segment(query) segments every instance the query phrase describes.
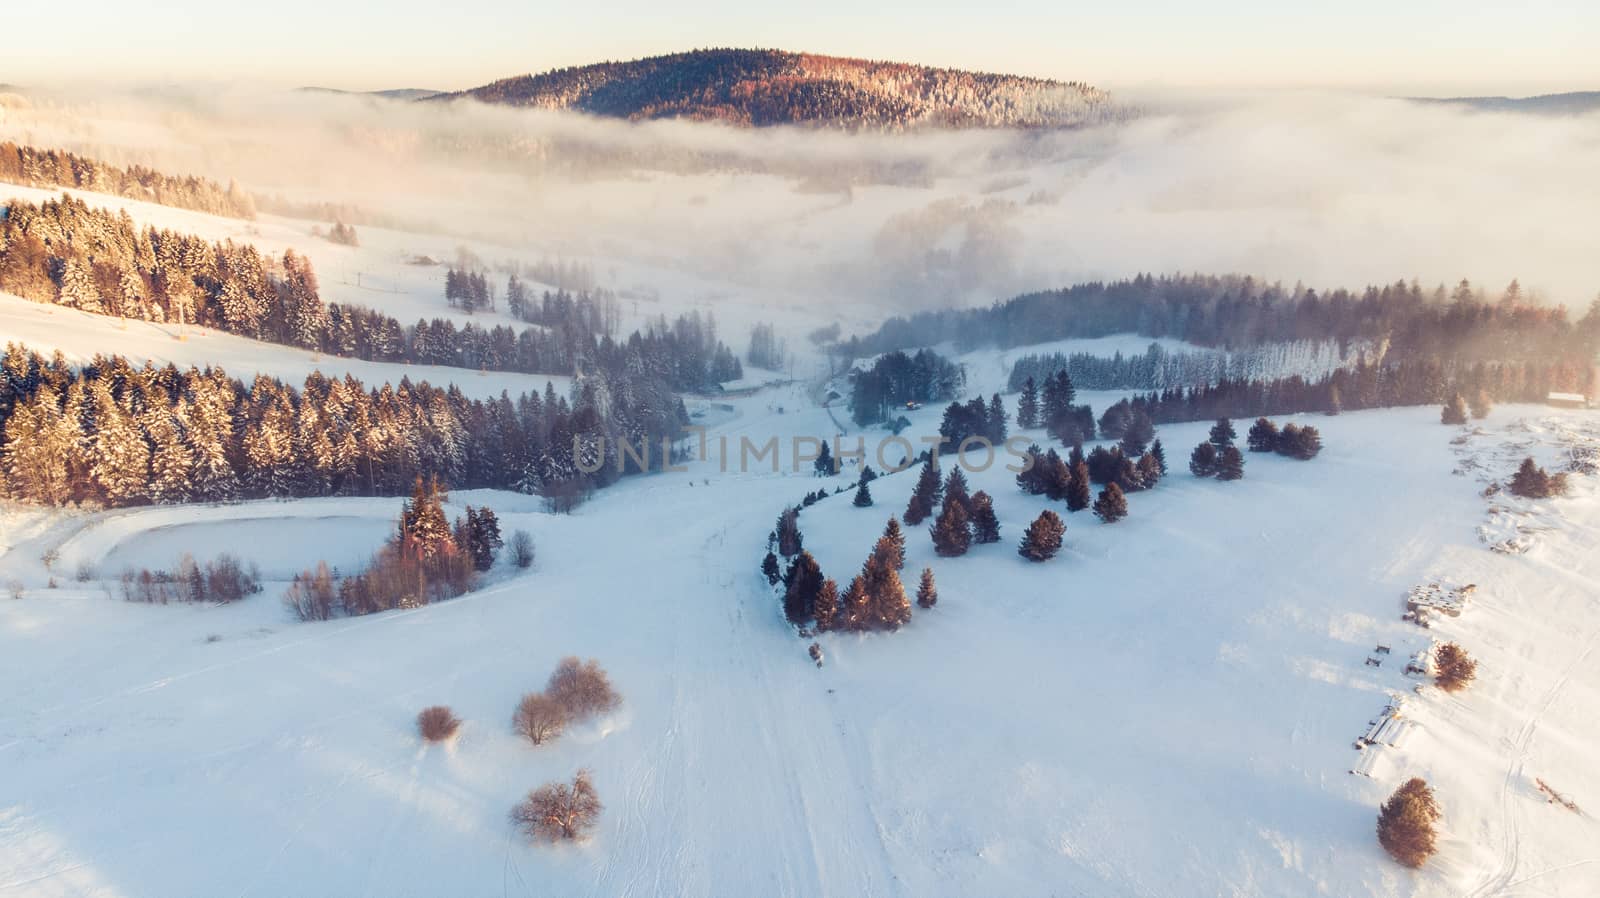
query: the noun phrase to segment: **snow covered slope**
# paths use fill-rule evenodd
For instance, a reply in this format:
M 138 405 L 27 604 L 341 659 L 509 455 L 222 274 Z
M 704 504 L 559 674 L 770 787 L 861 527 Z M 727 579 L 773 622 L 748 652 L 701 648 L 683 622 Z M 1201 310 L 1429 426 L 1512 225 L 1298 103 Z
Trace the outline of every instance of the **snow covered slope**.
M 0 606 L 0 895 L 1138 895 L 1594 895 L 1600 886 L 1595 818 L 1543 802 L 1535 776 L 1591 807 L 1600 799 L 1593 747 L 1600 738 L 1600 502 L 1594 477 L 1577 477 L 1574 495 L 1529 510 L 1498 501 L 1528 527 L 1531 548 L 1520 556 L 1490 552 L 1476 530 L 1492 512 L 1473 471 L 1502 475 L 1518 452 L 1554 462 L 1561 441 L 1600 441 L 1600 422 L 1589 413 L 1506 406 L 1460 444 L 1429 408 L 1316 417 L 1328 448 L 1311 463 L 1251 455 L 1243 482 L 1200 481 L 1177 471 L 1155 491 L 1130 497 L 1131 517 L 1115 526 L 1069 515 L 1066 551 L 1044 566 L 1018 559 L 1014 542 L 1045 500 L 1020 494 L 1000 467 L 970 478 L 996 497 L 1003 540 L 958 559 L 935 559 L 925 532 L 911 532 L 907 577 L 932 564 L 942 599 L 898 634 L 824 636 L 827 666 L 815 668 L 756 569 L 774 517 L 820 483 L 806 474 L 720 468 L 717 437 L 828 436 L 834 426 L 798 385 L 737 400 L 692 471 L 625 480 L 567 518 L 543 514 L 528 496 L 456 494 L 535 534 L 540 561 L 526 576 L 497 568 L 487 589 L 449 603 L 373 617 L 313 624 L 291 622 L 268 591 L 228 607 L 135 607 L 66 575 L 70 558 L 164 556 L 200 540 L 287 569 L 276 548 L 257 548 L 263 519 L 306 531 L 332 555 L 365 552 L 376 530 L 316 531 L 327 515 L 376 520 L 394 511 L 390 501 L 252 503 L 185 514 L 149 508 L 90 517 L 10 512 L 0 521 L 0 574 L 20 581 L 26 596 Z M 600 658 L 626 699 L 614 717 L 535 749 L 510 733 L 511 709 L 566 653 Z M 804 538 L 828 575 L 847 580 L 890 515 L 904 508 L 914 472 L 876 480 L 872 509 L 837 496 L 803 512 Z M 589 766 L 607 807 L 595 839 L 581 847 L 530 847 L 505 816 L 529 788 Z M 1442 855 L 1418 874 L 1388 862 L 1372 837 L 1377 805 L 1404 775 L 1432 781 L 1444 807 Z M 1402 659 L 1432 637 L 1457 639 L 1480 660 L 1479 682 L 1459 696 L 1412 695 Z M 1479 585 L 1473 606 L 1429 632 L 1399 620 L 1406 588 L 1441 576 Z M 1395 693 L 1419 728 L 1367 778 L 1351 775 L 1357 737 Z M 449 703 L 466 722 L 453 744 L 426 748 L 413 735 L 414 713 L 428 704 Z M 1170 458 L 1180 460 L 1206 429 L 1200 424 L 1161 427 Z M 1379 668 L 1364 664 L 1380 642 L 1394 651 Z M 39 559 L 56 549 L 57 589 Z

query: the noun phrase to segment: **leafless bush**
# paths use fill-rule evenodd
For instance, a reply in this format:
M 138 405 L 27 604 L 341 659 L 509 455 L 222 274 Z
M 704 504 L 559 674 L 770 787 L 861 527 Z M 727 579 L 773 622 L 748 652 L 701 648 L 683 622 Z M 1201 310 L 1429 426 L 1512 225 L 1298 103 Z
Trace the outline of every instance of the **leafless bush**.
M 75 580 L 80 583 L 84 583 L 89 582 L 96 578 L 96 570 L 93 564 L 88 561 L 82 561 L 77 566 L 75 572 Z
M 594 658 L 584 662 L 575 657 L 567 657 L 560 662 L 547 683 L 546 694 L 557 701 L 571 719 L 579 720 L 611 711 L 622 701 L 611 685 L 608 676 Z
M 593 828 L 603 808 L 592 782 L 589 770 L 579 770 L 570 786 L 564 783 L 549 783 L 531 792 L 525 800 L 514 808 L 511 814 L 512 821 L 521 827 L 528 837 L 552 842 L 584 838 Z
M 567 712 L 560 702 L 543 693 L 529 693 L 523 697 L 514 715 L 513 724 L 515 731 L 529 740 L 536 746 L 558 737 L 565 728 L 568 718 Z
M 142 569 L 136 572 L 131 569 L 124 572 L 120 579 L 124 599 L 151 604 L 165 604 L 177 602 L 231 602 L 260 591 L 259 572 L 253 564 L 246 566 L 233 556 L 225 553 L 213 561 L 202 565 L 186 554 L 180 560 L 176 571 Z
M 331 619 L 334 615 L 337 592 L 332 575 L 326 563 L 319 561 L 315 569 L 302 572 L 296 576 L 284 596 L 284 602 L 301 621 L 322 621 Z
M 22 581 L 15 579 L 8 581 L 6 586 L 8 595 L 14 600 L 19 600 L 25 597 L 25 586 Z
M 519 569 L 527 569 L 532 565 L 535 559 L 535 547 L 531 536 L 526 530 L 517 530 L 512 534 L 511 545 L 512 560 Z
M 417 720 L 418 731 L 422 738 L 430 742 L 442 741 L 451 737 L 457 731 L 461 722 L 447 706 L 430 706 L 419 713 Z

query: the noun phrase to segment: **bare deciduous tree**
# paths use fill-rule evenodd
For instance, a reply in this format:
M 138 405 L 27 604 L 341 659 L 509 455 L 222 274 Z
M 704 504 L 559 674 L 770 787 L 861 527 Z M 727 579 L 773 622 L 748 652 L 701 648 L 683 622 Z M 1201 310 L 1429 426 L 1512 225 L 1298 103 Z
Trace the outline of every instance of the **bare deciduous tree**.
M 557 702 L 573 720 L 577 720 L 608 712 L 616 708 L 622 701 L 611 685 L 608 676 L 595 659 L 581 661 L 574 656 L 562 659 L 547 683 L 546 694 Z
M 528 797 L 512 810 L 511 819 L 531 838 L 550 841 L 575 840 L 585 837 L 596 823 L 603 808 L 593 784 L 588 770 L 578 770 L 570 786 L 564 783 L 549 783 L 529 793 Z
M 515 731 L 537 746 L 558 737 L 565 728 L 568 718 L 567 709 L 558 701 L 545 693 L 529 693 L 523 697 L 514 715 L 513 724 Z
M 461 722 L 447 706 L 431 706 L 419 713 L 417 721 L 418 730 L 423 739 L 432 742 L 442 741 L 454 735 Z

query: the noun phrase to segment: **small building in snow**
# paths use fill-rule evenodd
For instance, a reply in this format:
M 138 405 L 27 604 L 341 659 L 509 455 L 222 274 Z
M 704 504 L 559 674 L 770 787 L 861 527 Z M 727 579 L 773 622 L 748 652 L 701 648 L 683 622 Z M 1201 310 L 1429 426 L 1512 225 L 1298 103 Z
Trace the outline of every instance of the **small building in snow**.
M 1592 407 L 1589 399 L 1582 394 L 1561 392 L 1549 392 L 1545 403 L 1550 406 L 1560 408 L 1583 409 Z

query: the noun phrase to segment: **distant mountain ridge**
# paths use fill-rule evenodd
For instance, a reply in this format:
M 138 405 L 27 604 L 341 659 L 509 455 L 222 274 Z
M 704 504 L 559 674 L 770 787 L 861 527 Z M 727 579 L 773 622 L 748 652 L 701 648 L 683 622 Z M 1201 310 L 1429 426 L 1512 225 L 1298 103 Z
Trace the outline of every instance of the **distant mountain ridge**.
M 371 96 L 402 101 L 424 99 L 438 95 L 440 91 L 429 89 L 408 88 L 367 91 L 352 91 L 334 88 L 309 86 L 298 88 L 298 91 L 308 93 L 322 93 Z
M 431 100 L 471 99 L 493 104 L 571 111 L 630 120 L 673 118 L 723 122 L 743 126 L 805 125 L 847 128 L 986 127 L 1050 128 L 1075 126 L 1103 120 L 1116 114 L 1108 93 L 1083 83 L 771 50 L 706 49 L 623 62 L 606 62 L 509 78 L 464 91 L 440 94 Z
M 1600 111 L 1600 91 L 1578 91 L 1516 98 L 1501 96 L 1460 97 L 1444 98 L 1411 98 L 1414 102 L 1465 107 L 1479 111 L 1518 112 L 1546 115 L 1578 115 Z

